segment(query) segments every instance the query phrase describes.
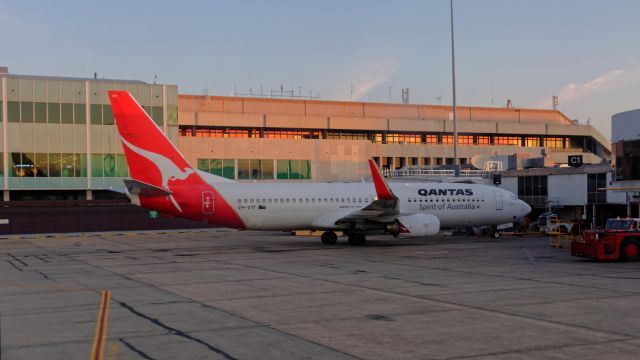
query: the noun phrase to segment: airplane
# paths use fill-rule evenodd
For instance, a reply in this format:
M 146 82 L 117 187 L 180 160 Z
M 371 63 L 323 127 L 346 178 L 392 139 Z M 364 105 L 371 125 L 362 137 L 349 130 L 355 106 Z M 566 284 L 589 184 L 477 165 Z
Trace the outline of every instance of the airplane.
M 441 227 L 493 225 L 492 237 L 500 236 L 497 225 L 515 221 L 529 213 L 532 208 L 511 192 L 492 186 L 462 183 L 387 183 L 373 159 L 368 161 L 373 183 L 243 183 L 217 176 L 192 167 L 131 95 L 126 91 L 109 91 L 109 97 L 130 172 L 131 179 L 124 180 L 126 193 L 133 204 L 169 215 L 234 229 L 291 231 L 303 229 L 324 231 L 320 240 L 326 244 L 335 244 L 337 240 L 336 230 L 346 234 L 350 245 L 359 246 L 366 244 L 366 234 L 385 233 L 397 237 L 420 237 L 438 234 Z

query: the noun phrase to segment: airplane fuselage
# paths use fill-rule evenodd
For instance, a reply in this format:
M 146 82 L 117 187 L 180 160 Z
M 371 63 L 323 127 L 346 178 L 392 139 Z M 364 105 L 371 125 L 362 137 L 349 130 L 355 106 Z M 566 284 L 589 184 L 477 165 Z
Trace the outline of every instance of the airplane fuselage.
M 327 230 L 344 228 L 344 225 L 335 225 L 332 220 L 339 218 L 339 214 L 348 214 L 363 208 L 377 197 L 373 183 L 224 183 L 215 185 L 219 192 L 237 213 L 248 229 L 268 230 L 322 229 Z M 499 188 L 485 185 L 450 183 L 389 183 L 393 193 L 398 197 L 400 213 L 425 213 L 437 216 L 442 227 L 454 226 L 495 225 L 507 223 L 527 214 L 530 209 L 512 193 Z

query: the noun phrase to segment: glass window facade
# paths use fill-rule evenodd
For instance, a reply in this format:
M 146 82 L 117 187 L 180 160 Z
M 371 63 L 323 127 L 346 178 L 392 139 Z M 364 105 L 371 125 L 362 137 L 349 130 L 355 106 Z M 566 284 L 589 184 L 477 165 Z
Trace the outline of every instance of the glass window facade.
M 167 134 L 172 141 L 176 141 L 178 132 L 177 121 L 178 106 L 176 86 L 147 84 L 133 81 L 129 82 L 89 79 L 48 78 L 10 75 L 6 77 L 7 90 L 6 99 L 7 119 L 0 119 L 12 123 L 7 132 L 7 147 L 12 150 L 7 156 L 7 171 L 9 190 L 58 188 L 86 190 L 92 177 L 92 188 L 122 187 L 121 178 L 129 176 L 127 163 L 115 128 L 113 115 L 107 95 L 108 90 L 128 90 L 135 96 L 139 103 L 147 108 L 154 121 L 162 128 L 167 117 Z M 138 98 L 142 93 L 146 98 Z M 3 103 L 0 96 L 0 108 Z
M 615 156 L 615 162 L 616 180 L 624 181 L 625 180 L 640 180 L 640 140 L 630 140 L 628 141 L 623 141 L 613 144 L 613 148 Z
M 393 144 L 401 143 L 412 144 L 418 144 L 422 143 L 422 138 L 420 134 L 416 134 L 394 133 L 388 133 L 386 136 L 386 142 Z
M 197 159 L 197 167 L 199 170 L 230 179 L 235 179 L 235 159 Z
M 546 203 L 548 195 L 548 176 L 522 176 L 518 178 L 518 197 L 531 205 L 546 206 Z
M 474 137 L 469 135 L 459 135 L 458 138 L 458 144 L 465 145 L 473 145 L 474 143 Z
M 309 131 L 295 130 L 264 130 L 264 138 L 289 139 L 321 139 L 320 131 L 313 130 Z M 253 132 L 259 134 L 258 130 Z
M 544 140 L 544 147 L 553 148 L 565 148 L 565 138 L 561 137 L 545 137 Z
M 587 175 L 587 197 L 589 203 L 606 203 L 606 191 L 598 190 L 607 187 L 607 173 L 593 173 Z
M 365 132 L 356 132 L 346 131 L 332 130 L 327 131 L 327 139 L 350 140 L 369 140 L 369 135 Z
M 196 163 L 198 169 L 219 176 L 231 179 L 236 179 L 236 163 L 237 165 L 237 179 L 242 180 L 311 180 L 311 160 L 284 160 L 262 159 L 209 159 L 199 158 Z
M 80 153 L 25 153 L 15 152 L 10 154 L 9 176 L 14 177 L 87 177 L 86 158 L 86 154 Z
M 494 145 L 506 145 L 517 146 L 521 146 L 521 138 L 517 136 L 495 136 L 494 139 Z
M 540 147 L 540 137 L 525 137 L 524 139 L 524 143 L 526 147 Z
M 475 142 L 479 145 L 485 145 L 483 146 L 489 145 L 491 144 L 491 140 L 489 136 L 477 136 L 477 141 Z

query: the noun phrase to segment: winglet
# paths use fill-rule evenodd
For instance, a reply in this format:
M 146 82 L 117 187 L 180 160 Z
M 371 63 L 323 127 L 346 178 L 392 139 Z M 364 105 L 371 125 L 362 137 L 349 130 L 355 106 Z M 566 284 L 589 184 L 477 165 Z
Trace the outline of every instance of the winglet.
M 377 165 L 373 160 L 369 159 L 369 164 L 373 180 L 378 198 L 384 200 L 392 200 L 397 198 L 393 193 L 385 180 L 382 175 Z

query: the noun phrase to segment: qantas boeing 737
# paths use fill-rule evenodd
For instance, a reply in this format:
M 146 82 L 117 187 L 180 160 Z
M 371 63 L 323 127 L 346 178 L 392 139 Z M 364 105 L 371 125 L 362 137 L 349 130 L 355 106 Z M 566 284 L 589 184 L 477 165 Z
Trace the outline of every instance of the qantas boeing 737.
M 374 161 L 369 160 L 373 183 L 241 183 L 197 170 L 191 166 L 130 94 L 125 91 L 110 91 L 109 96 L 132 179 L 125 181 L 126 191 L 133 204 L 174 216 L 230 228 L 260 230 L 325 230 L 320 240 L 329 245 L 337 242 L 336 230 L 346 232 L 350 245 L 364 245 L 367 234 L 384 232 L 397 237 L 420 237 L 438 234 L 440 227 L 455 226 L 496 225 L 511 222 L 529 213 L 531 208 L 512 193 L 492 186 L 460 183 L 386 183 Z

